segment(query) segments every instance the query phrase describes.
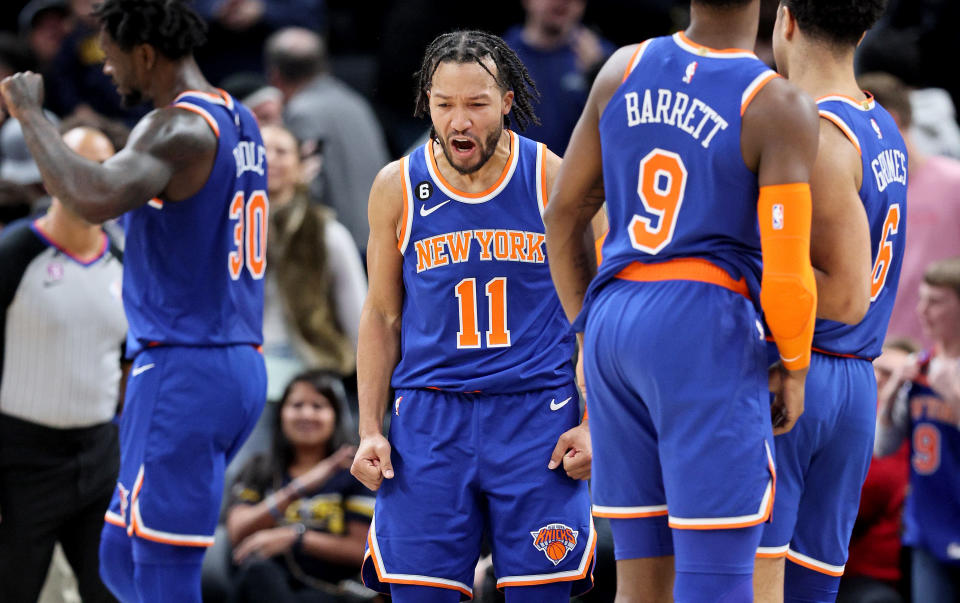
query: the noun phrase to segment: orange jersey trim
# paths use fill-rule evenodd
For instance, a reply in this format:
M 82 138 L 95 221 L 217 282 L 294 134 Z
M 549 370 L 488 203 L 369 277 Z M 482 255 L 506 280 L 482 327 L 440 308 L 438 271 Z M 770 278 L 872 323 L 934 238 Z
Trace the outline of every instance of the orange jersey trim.
M 745 278 L 736 281 L 723 269 L 707 260 L 699 258 L 681 258 L 655 264 L 646 264 L 638 262 L 633 262 L 618 273 L 615 278 L 641 282 L 651 282 L 673 280 L 681 280 L 702 282 L 723 287 L 750 299 L 750 295 Z
M 719 53 L 745 53 L 754 54 L 753 50 L 735 48 L 723 49 L 715 49 L 695 42 L 688 38 L 683 31 L 679 31 L 677 34 L 679 38 L 687 44 L 698 49 L 708 52 Z
M 772 72 L 761 78 L 755 85 L 755 87 L 742 102 L 740 111 L 740 115 L 743 116 L 751 102 L 752 102 L 758 93 L 770 82 L 777 78 L 781 77 L 778 73 Z
M 542 160 L 541 162 L 539 175 L 541 192 L 543 203 L 543 209 L 546 209 L 549 200 L 548 195 L 546 171 L 547 153 L 547 146 L 540 142 Z
M 218 138 L 220 137 L 220 132 L 219 127 L 216 122 L 209 113 L 204 110 L 185 103 L 178 103 L 172 106 L 191 111 L 199 115 L 205 119 L 210 127 Z
M 643 42 L 645 43 L 640 43 L 632 54 L 622 77 L 621 83 L 625 82 L 635 67 L 635 64 L 637 57 L 642 51 L 647 42 Z
M 499 187 L 510 173 L 514 155 L 514 138 L 515 134 L 511 131 L 507 130 L 510 143 L 510 151 L 503 170 L 501 174 L 495 183 L 485 191 L 478 193 L 469 193 L 461 191 L 450 184 L 444 177 L 439 169 L 433 149 L 434 140 L 430 142 L 431 146 L 428 154 L 436 176 L 442 185 L 457 195 L 467 198 L 474 199 L 478 199 L 491 194 Z
M 861 92 L 868 98 L 859 100 L 844 94 L 833 94 L 825 95 L 815 99 L 816 104 L 823 101 L 844 99 L 864 110 L 872 109 L 875 105 L 875 99 L 873 94 L 865 90 Z
M 859 142 L 849 127 L 834 114 L 824 110 L 819 110 L 819 117 L 823 118 L 832 123 L 837 127 L 852 144 L 856 149 L 859 155 L 862 157 L 862 149 Z
M 403 200 L 403 208 L 400 228 L 398 236 L 398 248 L 403 254 L 404 248 L 404 241 L 406 240 L 408 219 L 409 206 L 410 204 L 407 191 L 406 161 L 404 161 L 403 169 L 401 169 L 401 185 Z

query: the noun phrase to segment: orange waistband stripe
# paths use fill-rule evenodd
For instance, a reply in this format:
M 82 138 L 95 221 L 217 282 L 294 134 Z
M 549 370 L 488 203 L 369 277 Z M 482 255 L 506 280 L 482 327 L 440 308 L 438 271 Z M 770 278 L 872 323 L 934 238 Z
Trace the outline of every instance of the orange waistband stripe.
M 707 260 L 699 258 L 681 258 L 655 264 L 646 264 L 639 262 L 633 262 L 618 273 L 615 278 L 641 282 L 652 282 L 674 280 L 694 281 L 717 285 L 723 287 L 750 299 L 750 293 L 745 279 L 735 280 L 723 269 Z

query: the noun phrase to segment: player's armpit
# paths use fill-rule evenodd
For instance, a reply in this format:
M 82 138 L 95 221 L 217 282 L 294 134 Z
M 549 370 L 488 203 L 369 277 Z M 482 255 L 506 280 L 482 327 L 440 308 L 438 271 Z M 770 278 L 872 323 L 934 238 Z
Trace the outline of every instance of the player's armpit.
M 871 265 L 870 232 L 866 214 L 859 192 L 861 186 L 863 170 L 859 153 L 837 126 L 821 118 L 819 148 L 811 179 L 813 203 L 811 235 L 811 260 L 816 272 L 818 295 L 817 317 L 855 325 L 862 320 L 870 305 Z
M 775 340 L 785 367 L 790 370 L 802 369 L 809 365 L 817 299 L 816 283 L 809 257 L 809 244 L 811 217 L 811 203 L 809 186 L 805 182 L 761 187 L 758 209 L 761 238 L 763 269 L 760 299 L 766 320 Z

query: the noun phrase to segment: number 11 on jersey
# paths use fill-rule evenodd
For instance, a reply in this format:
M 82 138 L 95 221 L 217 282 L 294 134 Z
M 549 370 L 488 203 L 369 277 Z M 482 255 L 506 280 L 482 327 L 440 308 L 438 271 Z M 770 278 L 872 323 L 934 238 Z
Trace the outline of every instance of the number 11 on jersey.
M 507 328 L 507 307 L 506 303 L 507 285 L 507 277 L 496 277 L 486 283 L 485 290 L 488 301 L 489 324 L 486 334 L 486 348 L 509 347 L 511 343 L 510 332 Z M 482 348 L 478 324 L 476 278 L 468 278 L 460 281 L 455 288 L 455 295 L 458 301 L 460 329 L 457 335 L 457 348 L 462 349 L 473 349 Z

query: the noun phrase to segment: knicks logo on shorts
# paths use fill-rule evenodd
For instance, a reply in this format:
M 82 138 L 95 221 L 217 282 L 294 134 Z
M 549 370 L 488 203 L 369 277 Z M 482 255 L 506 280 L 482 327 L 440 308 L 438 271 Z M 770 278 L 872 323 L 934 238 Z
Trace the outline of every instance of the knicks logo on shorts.
M 533 546 L 538 550 L 542 551 L 547 558 L 556 566 L 576 547 L 578 532 L 563 524 L 555 523 L 543 527 L 536 531 L 530 533 L 533 538 Z

